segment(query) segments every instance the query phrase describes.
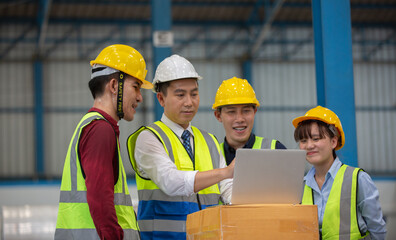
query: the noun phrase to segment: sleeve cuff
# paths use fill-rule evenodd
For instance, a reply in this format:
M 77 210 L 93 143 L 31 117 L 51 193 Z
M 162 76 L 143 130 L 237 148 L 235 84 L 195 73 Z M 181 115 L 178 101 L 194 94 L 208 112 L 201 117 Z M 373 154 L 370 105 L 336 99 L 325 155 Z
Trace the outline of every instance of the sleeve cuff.
M 185 194 L 186 196 L 190 196 L 194 194 L 194 190 L 195 176 L 196 175 L 198 171 L 188 171 L 184 172 L 186 173 L 184 177 L 185 185 Z

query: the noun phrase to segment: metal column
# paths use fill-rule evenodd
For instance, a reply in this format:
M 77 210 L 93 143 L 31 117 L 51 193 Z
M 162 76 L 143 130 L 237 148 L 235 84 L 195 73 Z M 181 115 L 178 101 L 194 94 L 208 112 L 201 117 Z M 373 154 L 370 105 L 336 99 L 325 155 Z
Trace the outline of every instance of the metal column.
M 171 46 L 173 42 L 169 43 L 169 37 L 172 35 L 171 30 L 171 22 L 172 18 L 171 11 L 171 0 L 151 0 L 152 29 L 153 51 L 153 71 L 155 71 L 160 62 L 167 57 L 171 55 L 172 51 Z M 154 109 L 155 113 L 154 120 L 158 120 L 162 117 L 163 110 L 155 96 L 154 97 Z
M 342 161 L 347 164 L 353 166 L 358 166 L 356 128 L 354 87 L 351 28 L 350 0 L 312 0 L 312 8 L 315 48 L 317 88 L 317 94 L 318 104 L 327 107 L 336 113 L 340 119 L 345 133 L 345 145 L 338 153 Z
M 44 122 L 43 124 L 44 118 L 44 105 L 43 107 L 42 84 L 43 79 L 42 60 L 34 60 L 34 81 L 35 103 L 34 117 L 35 121 L 35 140 L 36 148 L 35 146 L 36 154 L 35 158 L 36 162 L 35 169 L 35 174 L 39 177 L 44 174 Z

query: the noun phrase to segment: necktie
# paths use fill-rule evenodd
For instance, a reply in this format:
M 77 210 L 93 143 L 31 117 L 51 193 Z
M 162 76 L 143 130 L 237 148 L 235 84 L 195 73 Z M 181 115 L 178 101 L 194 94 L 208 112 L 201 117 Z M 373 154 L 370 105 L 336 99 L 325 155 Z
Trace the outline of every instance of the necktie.
M 183 145 L 189 155 L 191 159 L 192 160 L 193 160 L 193 156 L 192 149 L 190 143 L 190 132 L 187 130 L 185 130 L 182 135 L 181 137 L 183 141 L 182 145 Z

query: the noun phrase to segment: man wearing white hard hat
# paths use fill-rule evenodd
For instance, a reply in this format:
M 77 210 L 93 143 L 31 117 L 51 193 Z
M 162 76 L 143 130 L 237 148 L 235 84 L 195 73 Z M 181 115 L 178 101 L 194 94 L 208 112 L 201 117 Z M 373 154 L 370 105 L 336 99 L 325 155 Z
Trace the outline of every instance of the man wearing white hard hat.
M 232 180 L 234 169 L 234 164 L 230 164 L 227 168 L 224 158 L 220 152 L 219 143 L 213 135 L 191 125 L 191 122 L 198 110 L 200 98 L 199 97 L 198 82 L 201 78 L 189 61 L 179 55 L 172 55 L 161 62 L 157 68 L 153 82 L 154 91 L 160 104 L 165 110 L 161 120 L 141 128 L 129 137 L 127 142 L 129 156 L 135 172 L 139 198 L 138 219 L 142 239 L 186 239 L 186 218 L 188 214 L 204 209 L 209 206 L 217 205 L 221 199 L 225 203 L 230 203 Z

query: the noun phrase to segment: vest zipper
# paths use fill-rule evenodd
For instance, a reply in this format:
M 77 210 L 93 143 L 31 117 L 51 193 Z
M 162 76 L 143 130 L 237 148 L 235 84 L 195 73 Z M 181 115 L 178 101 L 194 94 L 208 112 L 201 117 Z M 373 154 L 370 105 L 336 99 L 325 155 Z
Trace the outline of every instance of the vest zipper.
M 196 195 L 197 199 L 197 203 L 198 203 L 199 210 L 202 210 L 202 208 L 200 200 L 198 192 Z M 195 171 L 195 163 L 193 160 L 193 168 Z
M 198 192 L 196 196 L 197 196 L 197 199 L 199 210 L 202 210 L 202 208 L 200 200 Z

